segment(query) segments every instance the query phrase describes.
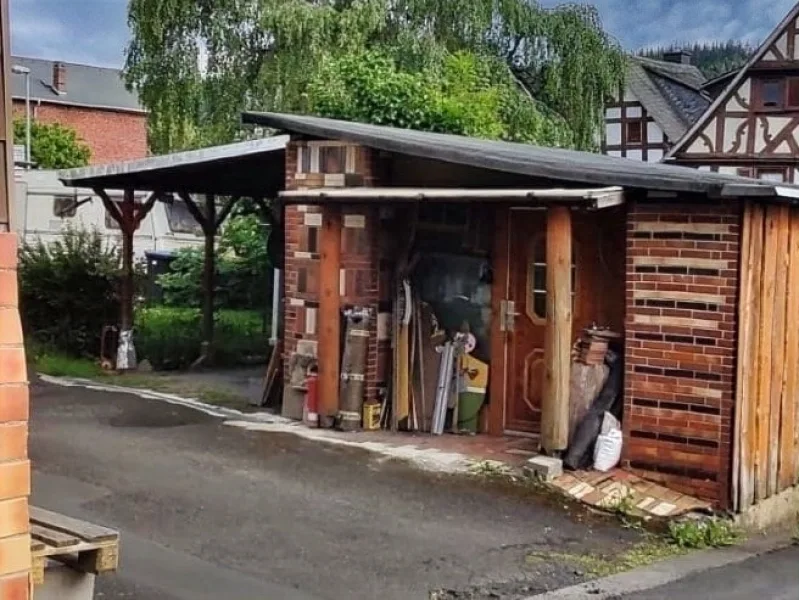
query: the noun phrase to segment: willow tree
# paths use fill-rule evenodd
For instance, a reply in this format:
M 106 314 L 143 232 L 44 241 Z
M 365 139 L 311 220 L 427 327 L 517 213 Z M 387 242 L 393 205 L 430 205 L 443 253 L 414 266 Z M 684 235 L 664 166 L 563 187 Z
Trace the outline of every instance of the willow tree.
M 127 52 L 126 77 L 150 112 L 151 145 L 156 152 L 235 140 L 240 110 L 304 111 L 309 108 L 308 86 L 327 59 L 361 52 L 364 47 L 391 54 L 408 72 L 440 63 L 442 55 L 465 52 L 493 59 L 522 83 L 528 95 L 564 121 L 577 148 L 594 148 L 602 122 L 604 98 L 617 91 L 622 77 L 622 56 L 618 45 L 604 33 L 595 8 L 572 5 L 547 10 L 532 0 L 130 0 L 128 17 L 133 36 Z

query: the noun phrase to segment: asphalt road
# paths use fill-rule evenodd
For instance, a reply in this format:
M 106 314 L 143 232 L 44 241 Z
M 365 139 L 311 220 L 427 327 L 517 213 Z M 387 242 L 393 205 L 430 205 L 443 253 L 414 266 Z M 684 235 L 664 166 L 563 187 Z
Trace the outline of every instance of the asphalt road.
M 622 597 L 617 600 L 679 600 L 791 600 L 799 600 L 799 545 L 793 547 L 767 554 L 725 567 L 709 570 L 690 576 L 668 585 L 650 590 L 646 592 Z
M 118 574 L 99 577 L 97 598 L 190 600 L 426 599 L 432 589 L 470 590 L 448 597 L 513 599 L 579 582 L 583 576 L 574 566 L 554 560 L 529 560 L 530 553 L 616 552 L 636 540 L 636 534 L 581 514 L 569 515 L 561 504 L 470 478 L 433 475 L 359 451 L 307 441 L 294 436 L 243 431 L 196 411 L 130 395 L 33 383 L 30 454 L 34 465 L 33 501 L 40 506 L 121 530 L 121 568 Z

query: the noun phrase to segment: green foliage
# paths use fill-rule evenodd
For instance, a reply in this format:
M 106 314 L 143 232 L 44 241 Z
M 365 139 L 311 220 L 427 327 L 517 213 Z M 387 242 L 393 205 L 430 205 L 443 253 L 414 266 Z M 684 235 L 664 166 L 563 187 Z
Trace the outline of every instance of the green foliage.
M 139 358 L 148 360 L 158 370 L 187 368 L 199 357 L 202 338 L 202 326 L 201 313 L 198 309 L 165 307 L 142 308 L 136 312 L 136 345 Z M 221 366 L 242 364 L 266 356 L 269 350 L 268 337 L 264 332 L 263 316 L 255 311 L 243 311 L 223 310 L 217 312 L 215 326 L 215 364 Z
M 521 78 L 536 101 L 564 120 L 577 148 L 593 148 L 603 123 L 604 99 L 617 90 L 624 74 L 620 46 L 604 32 L 594 7 L 570 4 L 549 10 L 530 0 L 361 0 L 357 2 L 336 0 L 202 0 L 130 0 L 128 17 L 133 37 L 127 50 L 126 79 L 149 110 L 151 147 L 155 153 L 232 141 L 239 135 L 239 117 L 241 110 L 273 110 L 301 112 L 307 109 L 309 83 L 319 78 L 318 69 L 331 68 L 325 61 L 359 54 L 367 47 L 401 62 L 401 73 L 423 71 L 441 64 L 442 56 L 461 52 L 486 58 L 498 76 Z M 472 127 L 475 123 L 463 123 L 462 97 L 450 94 L 456 126 Z M 486 92 L 477 101 L 481 111 L 500 100 Z M 393 83 L 382 91 L 398 91 L 395 85 L 403 79 L 391 74 Z M 528 108 L 517 111 L 517 125 L 522 122 Z M 477 123 L 485 123 L 485 117 L 477 116 Z M 482 134 L 499 133 L 490 128 Z
M 740 538 L 740 534 L 729 520 L 717 518 L 702 520 L 689 520 L 670 522 L 668 534 L 670 542 L 681 548 L 688 549 L 716 548 L 735 544 Z
M 730 40 L 726 42 L 698 43 L 681 45 L 677 44 L 667 47 L 659 47 L 642 50 L 639 55 L 655 59 L 662 59 L 664 53 L 681 50 L 686 50 L 692 54 L 692 63 L 696 66 L 710 79 L 742 67 L 755 51 L 755 47 L 746 42 Z
M 47 245 L 40 241 L 33 244 L 24 244 L 20 250 L 19 263 L 20 298 L 23 325 L 28 336 L 47 347 L 57 348 L 73 356 L 98 356 L 101 330 L 104 325 L 117 323 L 119 312 L 118 283 L 120 259 L 115 248 L 107 246 L 98 232 L 67 228 L 61 240 Z
M 30 349 L 26 348 L 28 355 L 28 359 L 34 364 L 36 372 L 57 377 L 68 377 L 88 379 L 99 377 L 103 375 L 103 372 L 99 365 L 90 360 L 68 356 L 56 351 L 48 351 L 41 353 L 31 354 Z
M 241 214 L 230 218 L 223 228 L 218 241 L 215 288 L 215 302 L 218 307 L 238 308 L 266 307 L 269 301 L 268 292 L 271 272 L 267 252 L 268 230 L 255 214 Z M 183 248 L 170 265 L 170 271 L 160 276 L 157 281 L 164 291 L 165 305 L 181 307 L 199 307 L 202 300 L 202 290 L 201 286 L 204 260 L 203 250 L 199 248 Z
M 564 146 L 573 144 L 571 131 L 563 120 L 543 113 L 498 61 L 462 51 L 442 56 L 441 63 L 413 71 L 405 70 L 399 62 L 387 54 L 376 51 L 364 51 L 337 57 L 326 57 L 308 87 L 309 108 L 311 112 L 327 117 L 445 133 Z
M 89 147 L 79 139 L 75 130 L 57 123 L 41 123 L 34 120 L 31 125 L 31 160 L 41 168 L 50 169 L 60 169 L 86 166 L 91 158 L 91 152 Z M 14 136 L 16 144 L 24 144 L 26 139 L 26 123 L 24 119 L 16 119 L 14 123 Z

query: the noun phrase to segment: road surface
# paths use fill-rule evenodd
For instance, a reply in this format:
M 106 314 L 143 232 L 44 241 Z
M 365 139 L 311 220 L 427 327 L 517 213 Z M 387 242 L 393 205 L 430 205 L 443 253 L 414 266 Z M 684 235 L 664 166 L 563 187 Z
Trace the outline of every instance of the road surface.
M 799 545 L 793 547 L 767 554 L 739 563 L 698 573 L 671 584 L 645 592 L 622 597 L 618 600 L 715 600 L 799 600 Z
M 43 507 L 121 530 L 121 568 L 118 574 L 99 577 L 97 597 L 136 600 L 217 600 L 426 599 L 433 589 L 481 589 L 481 594 L 454 597 L 513 599 L 579 582 L 584 574 L 565 563 L 527 559 L 532 552 L 615 552 L 638 540 L 635 533 L 580 515 L 571 518 L 558 499 L 557 504 L 472 478 L 433 475 L 357 450 L 330 446 L 289 435 L 245 431 L 190 409 L 129 395 L 33 383 L 30 451 L 34 468 L 33 502 Z

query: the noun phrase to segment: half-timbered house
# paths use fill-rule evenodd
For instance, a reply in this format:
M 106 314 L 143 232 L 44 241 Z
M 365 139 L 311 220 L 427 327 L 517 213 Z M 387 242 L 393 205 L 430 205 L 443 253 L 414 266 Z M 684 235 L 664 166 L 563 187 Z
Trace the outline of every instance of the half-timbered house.
M 664 61 L 653 60 L 641 57 L 628 57 L 625 85 L 617 97 L 607 105 L 605 117 L 606 125 L 602 150 L 606 155 L 658 163 L 673 145 L 682 138 L 689 129 L 710 105 L 710 98 L 701 90 L 706 80 L 698 68 L 690 64 L 690 55 L 682 52 L 666 54 Z
M 707 170 L 772 180 L 793 182 L 799 180 L 799 50 L 798 36 L 799 4 L 797 4 L 758 49 L 743 68 L 732 77 L 725 88 L 679 142 L 667 153 L 666 160 Z

